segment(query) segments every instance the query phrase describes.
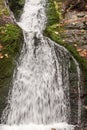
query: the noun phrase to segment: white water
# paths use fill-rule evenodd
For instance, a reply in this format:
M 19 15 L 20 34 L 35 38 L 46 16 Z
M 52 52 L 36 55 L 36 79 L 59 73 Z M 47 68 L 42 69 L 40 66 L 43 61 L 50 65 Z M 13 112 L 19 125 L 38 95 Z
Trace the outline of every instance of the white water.
M 45 125 L 37 125 L 33 124 L 27 125 L 18 125 L 20 126 L 14 125 L 10 126 L 6 125 L 3 126 L 3 125 L 0 126 L 0 130 L 50 130 L 54 129 L 59 130 L 67 130 L 65 129 L 69 130 L 73 130 L 74 128 L 74 127 L 69 125 L 65 123 L 59 123 L 59 124 Z
M 74 61 L 77 67 L 78 80 L 78 124 L 82 123 L 81 122 L 81 88 L 80 81 L 81 81 L 80 77 L 81 73 L 80 75 L 80 70 L 79 65 L 75 59 L 73 58 Z
M 0 130 L 47 130 L 45 129 L 50 130 L 51 128 L 55 128 L 59 130 L 73 130 L 73 126 L 68 125 L 67 123 L 69 120 L 70 113 L 69 94 L 69 85 L 68 66 L 69 68 L 68 61 L 64 59 L 68 54 L 68 53 L 63 47 L 59 46 L 58 45 L 59 51 L 59 56 L 57 56 L 55 52 L 54 45 L 55 43 L 50 40 L 49 39 L 44 37 L 42 33 L 45 27 L 46 19 L 45 10 L 44 6 L 45 8 L 46 1 L 44 0 L 26 0 L 23 13 L 20 22 L 18 23 L 21 28 L 23 29 L 25 42 L 27 47 L 22 49 L 23 53 L 20 58 L 20 64 L 18 65 L 16 74 L 14 74 L 13 85 L 13 87 L 10 94 L 9 93 L 8 105 L 4 111 L 3 114 L 2 119 L 2 123 L 6 122 L 7 125 L 2 125 L 0 126 Z M 67 64 L 63 64 L 64 61 Z M 63 66 L 60 66 L 62 62 Z

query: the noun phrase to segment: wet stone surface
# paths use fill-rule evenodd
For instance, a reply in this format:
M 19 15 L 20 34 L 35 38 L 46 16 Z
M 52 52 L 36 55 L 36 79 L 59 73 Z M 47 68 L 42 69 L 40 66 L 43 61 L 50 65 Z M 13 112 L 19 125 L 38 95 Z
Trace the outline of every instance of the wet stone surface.
M 75 47 L 78 52 L 80 56 L 86 59 L 87 59 L 87 11 L 78 12 L 76 11 L 71 11 L 70 13 L 70 11 L 66 13 L 62 23 L 64 27 L 64 36 L 63 38 L 64 42 Z M 87 106 L 86 108 L 87 104 L 87 96 L 85 96 L 82 100 L 81 98 L 82 104 L 82 117 L 80 126 L 82 127 L 76 127 L 75 130 L 87 130 L 87 125 L 86 127 L 87 121 Z M 86 93 L 87 93 L 87 89 L 86 89 L 84 90 L 83 91 L 83 96 L 85 92 Z M 74 113 L 72 116 L 73 118 Z M 81 79 L 82 81 L 82 76 Z
M 73 12 L 68 12 L 65 16 L 65 18 L 63 22 L 65 23 L 63 23 L 65 27 L 65 32 L 64 32 L 66 36 L 66 38 L 64 40 L 69 43 L 73 44 L 77 43 L 75 44 L 78 44 L 78 46 L 82 46 L 86 44 L 87 44 L 87 12 L 80 12 L 80 13 L 75 11 Z
M 77 128 L 76 126 L 74 130 L 87 130 L 87 127 L 82 128 L 78 127 Z

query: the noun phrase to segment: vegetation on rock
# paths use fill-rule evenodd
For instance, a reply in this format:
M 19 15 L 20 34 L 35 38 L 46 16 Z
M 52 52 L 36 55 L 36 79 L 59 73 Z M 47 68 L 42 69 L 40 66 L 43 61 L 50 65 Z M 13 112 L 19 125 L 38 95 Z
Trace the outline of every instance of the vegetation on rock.
M 4 0 L 1 0 L 0 3 L 0 116 L 1 118 L 2 111 L 4 108 L 6 104 L 6 100 L 8 93 L 9 88 L 11 84 L 14 68 L 16 64 L 15 63 L 15 62 L 18 57 L 20 53 L 23 41 L 23 38 L 22 31 L 17 25 L 12 22 L 8 9 L 5 7 Z
M 9 16 L 9 12 L 7 8 L 5 7 L 4 2 L 3 0 L 0 0 L 0 18 L 4 17 L 2 16 L 4 15 Z
M 64 39 L 66 38 L 65 32 L 66 30 L 65 26 L 63 22 L 64 12 L 66 10 L 60 10 L 62 9 L 62 5 L 67 6 L 63 4 L 65 3 L 65 1 L 55 0 L 48 0 L 48 5 L 47 5 L 48 7 L 46 11 L 48 19 L 47 24 L 47 26 L 45 30 L 44 31 L 44 35 L 50 38 L 57 43 L 65 47 L 73 56 L 77 61 L 78 62 L 82 73 L 81 74 L 81 83 L 83 86 L 82 85 L 83 92 L 83 96 L 85 92 L 87 95 L 87 58 L 85 50 L 83 50 L 83 53 L 85 54 L 80 53 L 78 48 L 79 42 L 79 41 L 76 43 L 73 42 L 71 45 L 70 43 L 65 41 Z M 73 4 L 74 2 L 73 8 L 74 10 L 76 6 L 74 5 L 77 5 L 77 1 L 71 0 L 71 1 L 69 0 L 71 3 L 68 3 L 71 8 L 72 2 Z M 83 113 L 84 119 L 83 123 L 87 122 L 84 120 L 86 120 L 86 116 L 85 116 L 87 112 L 85 114 L 85 109 Z M 86 97 L 83 102 L 86 106 L 87 102 Z M 87 1 L 86 4 L 85 4 L 80 7 L 81 9 L 83 8 L 84 10 L 83 6 L 86 6 L 87 5 Z M 84 28 L 81 30 L 85 31 L 87 29 L 85 25 Z M 76 21 L 76 23 L 72 22 L 73 25 L 77 23 L 78 24 L 78 21 Z M 74 66 L 72 63 L 72 71 Z M 79 2 L 82 2 L 82 0 L 79 0 Z M 85 1 L 86 0 L 83 0 L 83 4 Z M 85 43 L 80 43 L 83 44 Z M 84 9 L 86 10 L 86 8 Z M 68 12 L 68 9 L 67 10 Z M 82 15 L 81 16 L 82 18 Z
M 65 30 L 64 26 L 61 22 L 63 18 L 63 13 L 61 9 L 62 9 L 62 5 L 63 3 L 59 1 L 61 0 L 49 0 L 48 3 L 48 9 L 46 10 L 48 19 L 47 24 L 47 26 L 44 32 L 44 36 L 45 35 L 49 37 L 56 42 L 61 45 L 68 49 L 69 51 L 75 58 L 78 62 L 83 73 L 84 79 L 85 88 L 87 88 L 86 85 L 87 87 L 87 60 L 79 55 L 79 54 L 75 46 L 74 47 L 74 43 L 73 45 L 65 42 L 63 39 L 62 41 L 63 37 L 66 37 L 66 35 L 64 35 L 64 30 Z

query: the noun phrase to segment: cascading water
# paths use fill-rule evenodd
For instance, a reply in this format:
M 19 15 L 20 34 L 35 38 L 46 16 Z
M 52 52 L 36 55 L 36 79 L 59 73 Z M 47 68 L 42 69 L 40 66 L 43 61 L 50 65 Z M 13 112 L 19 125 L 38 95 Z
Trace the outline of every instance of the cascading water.
M 45 9 L 46 1 L 44 0 L 26 0 L 25 3 L 24 10 L 19 23 L 17 24 L 23 29 L 26 46 L 26 47 L 22 49 L 23 53 L 20 58 L 20 63 L 17 68 L 16 72 L 14 75 L 13 83 L 13 87 L 10 94 L 9 95 L 8 105 L 4 111 L 2 117 L 2 123 L 6 123 L 8 125 L 12 125 L 10 126 L 2 126 L 1 125 L 0 130 L 33 130 L 37 129 L 50 130 L 51 128 L 55 128 L 63 130 L 73 130 L 73 127 L 67 124 L 69 121 L 70 111 L 69 90 L 69 76 L 68 72 L 69 66 L 69 62 L 70 55 L 65 48 L 55 44 L 54 42 L 47 38 L 43 36 L 43 31 L 45 27 L 46 20 Z M 58 50 L 57 52 L 55 48 L 59 49 Z

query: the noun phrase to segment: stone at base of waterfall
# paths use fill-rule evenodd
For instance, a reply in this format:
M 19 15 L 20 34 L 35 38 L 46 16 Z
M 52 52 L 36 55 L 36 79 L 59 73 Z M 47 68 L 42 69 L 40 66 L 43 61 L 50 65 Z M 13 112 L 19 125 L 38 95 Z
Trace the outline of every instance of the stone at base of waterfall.
M 57 130 L 55 128 L 51 128 L 51 130 Z
M 57 128 L 51 128 L 51 130 L 62 130 L 59 128 L 55 129 Z
M 74 130 L 87 130 L 87 127 L 83 128 L 77 127 L 76 126 Z

